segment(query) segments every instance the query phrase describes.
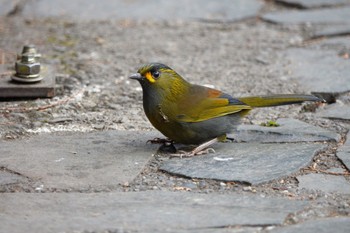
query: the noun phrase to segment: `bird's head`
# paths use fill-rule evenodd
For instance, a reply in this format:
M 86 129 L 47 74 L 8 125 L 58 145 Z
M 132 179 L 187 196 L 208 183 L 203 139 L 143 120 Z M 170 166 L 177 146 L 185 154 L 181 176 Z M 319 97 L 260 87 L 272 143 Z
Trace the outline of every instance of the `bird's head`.
M 137 73 L 133 74 L 128 77 L 131 79 L 138 80 L 140 83 L 144 91 L 148 89 L 167 89 L 172 87 L 174 83 L 188 83 L 172 69 L 166 65 L 159 63 L 151 63 L 145 65 L 138 69 Z

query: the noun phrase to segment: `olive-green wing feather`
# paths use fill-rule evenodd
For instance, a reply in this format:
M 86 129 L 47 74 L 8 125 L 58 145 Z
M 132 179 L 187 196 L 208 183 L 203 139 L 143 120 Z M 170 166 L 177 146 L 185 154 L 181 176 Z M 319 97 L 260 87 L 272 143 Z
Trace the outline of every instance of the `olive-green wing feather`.
M 212 101 L 213 105 L 204 109 L 198 109 L 194 108 L 193 111 L 189 112 L 185 114 L 181 114 L 177 116 L 178 120 L 182 121 L 183 122 L 199 122 L 207 120 L 214 118 L 223 116 L 236 113 L 239 113 L 245 110 L 249 110 L 253 109 L 250 106 L 246 105 L 233 105 L 219 106 L 214 103 L 216 101 Z M 220 102 L 222 101 L 217 101 Z
M 200 101 L 195 101 L 196 99 L 194 96 L 192 101 L 187 100 L 191 105 L 187 107 L 183 114 L 180 114 L 177 116 L 178 120 L 185 122 L 198 122 L 235 113 L 240 113 L 243 115 L 247 113 L 250 110 L 255 107 L 264 107 L 284 105 L 300 103 L 307 101 L 324 101 L 319 98 L 312 95 L 305 95 L 291 94 L 279 95 L 263 96 L 245 97 L 236 99 L 229 95 L 213 89 L 207 89 L 208 94 L 205 98 L 201 98 Z
M 199 122 L 214 118 L 236 113 L 246 112 L 252 109 L 251 107 L 227 94 L 221 92 L 217 90 L 201 86 L 193 85 L 191 91 L 187 97 L 180 105 L 179 110 L 180 114 L 176 116 L 179 121 L 186 122 Z
M 275 106 L 292 104 L 305 102 L 306 101 L 323 101 L 323 100 L 319 98 L 312 95 L 308 95 L 288 94 L 284 94 L 286 95 L 281 95 L 261 96 L 247 97 L 239 98 L 239 102 L 240 101 L 252 107 L 264 107 Z

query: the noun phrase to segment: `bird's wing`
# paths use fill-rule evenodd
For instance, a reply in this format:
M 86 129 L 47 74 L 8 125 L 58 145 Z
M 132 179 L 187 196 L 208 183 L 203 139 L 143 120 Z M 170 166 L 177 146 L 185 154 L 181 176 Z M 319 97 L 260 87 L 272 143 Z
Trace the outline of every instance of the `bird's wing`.
M 239 102 L 240 101 L 250 106 L 255 107 L 266 107 L 284 105 L 292 104 L 297 103 L 301 103 L 307 101 L 323 101 L 323 100 L 315 96 L 311 95 L 291 94 L 281 94 L 277 95 L 263 96 L 259 96 L 245 97 L 239 98 Z
M 227 94 L 221 92 L 217 90 L 201 86 L 194 85 L 191 91 L 184 101 L 183 100 L 179 109 L 180 114 L 176 115 L 178 120 L 184 122 L 199 122 L 235 113 L 240 113 L 244 114 L 253 108 Z

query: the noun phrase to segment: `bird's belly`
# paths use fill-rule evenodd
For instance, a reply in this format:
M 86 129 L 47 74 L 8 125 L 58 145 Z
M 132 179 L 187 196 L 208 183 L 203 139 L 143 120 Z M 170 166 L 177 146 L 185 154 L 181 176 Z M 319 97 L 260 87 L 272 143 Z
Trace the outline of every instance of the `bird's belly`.
M 171 139 L 178 143 L 187 144 L 200 144 L 204 142 L 208 141 L 214 138 L 225 135 L 231 132 L 235 129 L 239 122 L 240 118 L 238 114 L 233 114 L 225 116 L 219 117 L 200 122 L 194 122 L 192 123 L 175 121 L 173 122 L 164 122 L 160 125 L 158 124 L 159 127 L 154 126 L 166 136 Z

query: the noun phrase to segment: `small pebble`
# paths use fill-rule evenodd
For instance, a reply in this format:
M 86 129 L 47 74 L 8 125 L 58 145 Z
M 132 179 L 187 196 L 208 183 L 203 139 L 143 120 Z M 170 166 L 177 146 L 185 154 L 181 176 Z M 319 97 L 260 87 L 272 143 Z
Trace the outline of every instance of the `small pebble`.
M 250 186 L 245 186 L 244 188 L 243 186 L 243 191 L 252 191 L 252 187 Z

